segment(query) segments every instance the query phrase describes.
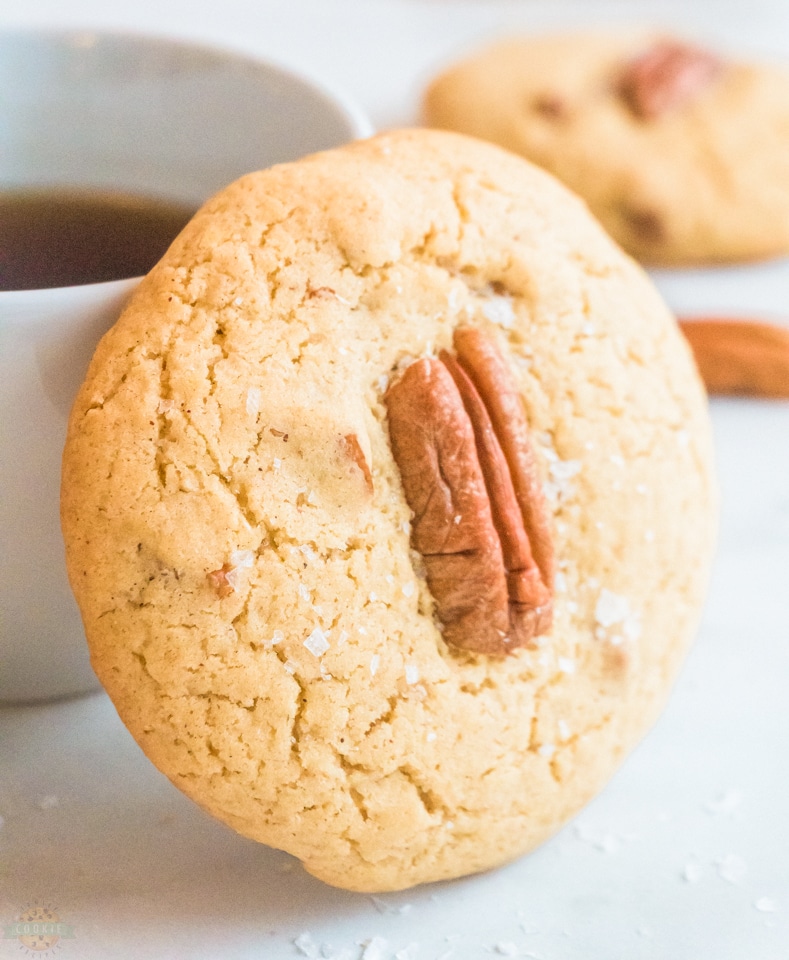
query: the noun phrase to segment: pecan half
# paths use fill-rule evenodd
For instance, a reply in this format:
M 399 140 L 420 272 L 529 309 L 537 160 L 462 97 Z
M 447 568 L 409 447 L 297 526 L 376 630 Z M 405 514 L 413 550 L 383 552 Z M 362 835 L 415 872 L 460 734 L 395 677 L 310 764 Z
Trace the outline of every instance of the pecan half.
M 651 120 L 682 105 L 696 96 L 718 76 L 723 66 L 722 60 L 710 52 L 695 46 L 674 40 L 665 39 L 657 42 L 644 53 L 627 64 L 619 79 L 618 92 L 636 116 L 642 119 Z
M 458 648 L 489 654 L 501 654 L 526 645 L 550 628 L 552 616 L 553 550 L 545 503 L 532 449 L 522 402 L 505 361 L 491 341 L 475 328 L 461 327 L 454 332 L 455 357 L 443 350 L 439 358 L 424 358 L 409 365 L 399 380 L 389 386 L 385 397 L 393 455 L 399 468 L 407 501 L 413 512 L 412 545 L 424 558 L 428 585 L 433 595 L 446 642 Z
M 680 327 L 691 347 L 702 378 L 709 394 L 740 395 L 776 399 L 789 399 L 789 328 L 753 320 L 706 317 L 679 320 Z

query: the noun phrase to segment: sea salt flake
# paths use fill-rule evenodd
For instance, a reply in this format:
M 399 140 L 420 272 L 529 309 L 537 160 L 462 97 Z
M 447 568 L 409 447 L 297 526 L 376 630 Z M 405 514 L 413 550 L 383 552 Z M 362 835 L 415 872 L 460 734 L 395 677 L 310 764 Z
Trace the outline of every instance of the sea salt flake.
M 345 644 L 349 637 L 349 633 L 344 629 L 343 629 L 340 634 L 337 640 L 337 647 L 341 646 Z
M 762 897 L 754 901 L 753 905 L 756 910 L 761 912 L 768 913 L 777 912 L 778 907 L 776 901 L 768 897 Z
M 543 757 L 548 758 L 552 757 L 555 753 L 556 749 L 555 745 L 551 743 L 547 743 L 541 745 L 538 749 L 538 754 Z
M 369 601 L 372 602 L 376 602 L 378 598 L 377 593 L 373 591 L 372 590 L 369 594 Z
M 276 645 L 281 642 L 284 638 L 284 634 L 282 630 L 277 629 L 273 631 L 272 638 L 268 643 L 272 646 Z
M 429 731 L 426 736 L 427 743 L 428 742 L 433 742 L 437 739 L 437 735 L 435 731 Z
M 410 598 L 414 595 L 415 589 L 415 585 L 411 580 L 402 586 L 401 590 L 403 594 L 406 598 Z
M 414 664 L 406 664 L 405 671 L 406 683 L 409 685 L 413 685 L 419 682 L 420 675 L 418 666 Z
M 364 944 L 364 950 L 362 954 L 361 960 L 390 960 L 391 956 L 391 948 L 389 943 L 386 939 L 376 936 Z
M 254 561 L 254 553 L 250 550 L 236 550 L 231 553 L 230 562 L 236 568 L 241 569 L 252 568 Z
M 257 415 L 260 409 L 260 404 L 261 392 L 259 388 L 252 387 L 247 391 L 246 404 L 246 410 L 248 414 L 252 416 Z
M 371 676 L 375 676 L 379 668 L 380 664 L 380 657 L 378 654 L 374 654 L 371 658 L 370 663 L 370 672 Z
M 275 471 L 279 471 L 282 465 L 282 460 L 279 458 L 274 457 L 272 463 L 273 461 L 273 468 Z
M 303 644 L 314 656 L 319 657 L 323 656 L 328 650 L 330 645 L 324 633 L 320 627 L 315 627 Z
M 233 302 L 235 306 L 239 306 L 243 305 L 244 301 L 242 297 L 239 296 L 235 298 Z
M 320 953 L 319 947 L 308 932 L 304 932 L 294 939 L 293 943 L 302 956 L 308 957 L 312 960 L 318 960 Z
M 559 657 L 557 661 L 558 668 L 560 672 L 568 675 L 576 672 L 576 664 L 573 659 L 565 657 Z
M 283 665 L 286 672 L 293 676 L 298 668 L 298 664 L 294 661 L 288 658 Z
M 695 884 L 701 881 L 704 875 L 704 869 L 700 864 L 694 861 L 689 861 L 684 867 L 682 873 L 682 877 L 684 881 L 691 884 Z
M 377 383 L 378 388 L 381 393 L 385 392 L 388 386 L 389 382 L 389 378 L 386 374 L 379 376 Z
M 747 865 L 743 858 L 736 854 L 730 853 L 716 860 L 718 871 L 718 875 L 727 882 L 735 885 L 740 883 L 744 878 L 748 871 Z
M 629 601 L 625 598 L 614 593 L 604 588 L 599 595 L 595 610 L 595 621 L 604 628 L 622 622 L 630 613 Z
M 310 599 L 310 592 L 304 583 L 299 583 L 297 590 L 299 595 L 301 599 L 308 600 Z
M 411 943 L 397 951 L 394 955 L 394 960 L 416 960 L 420 946 L 416 943 Z
M 227 584 L 233 591 L 237 591 L 240 585 L 240 572 L 235 566 L 225 571 L 225 580 Z
M 507 941 L 500 941 L 494 945 L 494 951 L 501 956 L 511 957 L 515 957 L 519 956 L 519 949 L 515 943 Z
M 498 325 L 506 329 L 510 329 L 515 321 L 515 314 L 511 300 L 509 298 L 501 296 L 493 296 L 483 304 L 482 309 L 483 314 L 489 321 Z

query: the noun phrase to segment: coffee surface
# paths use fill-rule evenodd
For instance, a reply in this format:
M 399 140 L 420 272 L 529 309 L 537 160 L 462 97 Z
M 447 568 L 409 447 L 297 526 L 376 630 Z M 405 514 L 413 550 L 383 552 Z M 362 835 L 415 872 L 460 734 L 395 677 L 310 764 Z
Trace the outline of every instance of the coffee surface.
M 0 290 L 9 291 L 77 285 L 127 278 L 147 273 L 160 258 L 194 212 L 189 206 L 165 200 L 109 191 L 51 188 L 40 190 L 17 190 L 0 192 Z

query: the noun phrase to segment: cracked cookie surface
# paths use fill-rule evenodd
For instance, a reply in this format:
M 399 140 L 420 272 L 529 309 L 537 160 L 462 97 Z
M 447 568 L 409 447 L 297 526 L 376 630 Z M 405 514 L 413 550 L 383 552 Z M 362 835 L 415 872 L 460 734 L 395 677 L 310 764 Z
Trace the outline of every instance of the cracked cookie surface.
M 424 98 L 424 118 L 427 125 L 455 130 L 495 142 L 545 167 L 582 196 L 612 236 L 630 253 L 648 264 L 683 265 L 757 260 L 789 254 L 789 71 L 778 66 L 729 62 L 722 55 L 712 70 L 712 54 L 657 33 L 635 31 L 627 33 L 596 33 L 538 36 L 499 42 L 446 69 L 429 85 Z M 645 71 L 662 47 L 685 52 L 684 64 L 664 59 Z
M 82 612 L 94 665 L 122 718 L 151 760 L 190 797 L 243 834 L 293 853 L 319 878 L 349 889 L 380 891 L 479 871 L 512 859 L 549 837 L 599 789 L 657 716 L 697 623 L 714 532 L 709 433 L 703 391 L 676 325 L 641 270 L 618 250 L 576 199 L 544 172 L 493 146 L 448 133 L 404 130 L 242 178 L 206 204 L 147 278 L 98 348 L 71 415 L 63 468 L 62 515 L 70 578 Z M 385 398 L 387 386 L 408 361 L 449 349 L 460 325 L 482 329 L 511 367 L 533 437 L 555 551 L 553 627 L 533 645 L 496 658 L 454 649 L 445 644 L 420 557 L 409 544 L 411 516 L 389 442 Z

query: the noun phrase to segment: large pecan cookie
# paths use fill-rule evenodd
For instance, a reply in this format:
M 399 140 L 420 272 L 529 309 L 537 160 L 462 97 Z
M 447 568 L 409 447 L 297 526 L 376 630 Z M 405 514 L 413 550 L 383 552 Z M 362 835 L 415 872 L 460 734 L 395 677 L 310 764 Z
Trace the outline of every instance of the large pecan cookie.
M 460 131 L 498 143 L 547 168 L 583 197 L 615 239 L 645 263 L 682 265 L 759 259 L 789 253 L 789 71 L 776 67 L 731 62 L 693 44 L 664 35 L 636 32 L 627 34 L 577 34 L 533 37 L 500 42 L 447 69 L 430 84 L 423 103 L 427 124 Z
M 479 871 L 517 856 L 549 836 L 596 792 L 655 718 L 696 625 L 713 537 L 709 434 L 702 388 L 676 325 L 641 270 L 620 252 L 572 195 L 545 173 L 494 146 L 445 132 L 399 132 L 247 176 L 210 201 L 183 232 L 100 345 L 72 414 L 64 460 L 63 519 L 71 580 L 82 610 L 96 670 L 143 750 L 184 792 L 240 832 L 298 855 L 310 871 L 332 884 L 362 890 L 384 890 Z

